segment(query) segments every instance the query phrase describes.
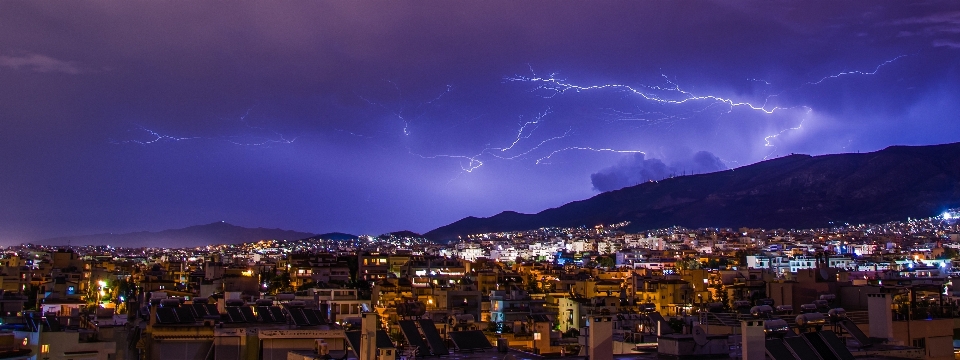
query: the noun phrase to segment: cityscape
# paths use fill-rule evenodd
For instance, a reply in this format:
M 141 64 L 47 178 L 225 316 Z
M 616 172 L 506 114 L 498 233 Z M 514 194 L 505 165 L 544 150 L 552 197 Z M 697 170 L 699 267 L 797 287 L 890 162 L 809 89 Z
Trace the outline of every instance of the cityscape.
M 824 358 L 953 358 L 954 321 L 960 316 L 960 289 L 951 281 L 960 275 L 960 210 L 948 210 L 935 217 L 876 224 L 846 224 L 819 229 L 667 228 L 638 233 L 623 232 L 626 223 L 576 228 L 544 228 L 526 231 L 473 234 L 443 244 L 407 232 L 342 239 L 307 238 L 185 248 L 130 248 L 107 246 L 51 246 L 24 244 L 2 250 L 3 326 L 8 351 L 106 359 L 179 358 L 302 359 L 363 357 L 362 334 L 372 326 L 377 337 L 375 358 L 475 357 L 508 352 L 529 358 L 602 357 L 659 358 L 747 357 L 754 325 L 765 355 L 775 359 L 806 351 Z M 606 321 L 602 334 L 595 328 Z
M 954 0 L 878 1 L 788 0 L 467 0 L 115 1 L 2 0 L 0 4 L 0 360 L 887 360 L 891 359 L 960 360 L 960 223 L 960 2 Z

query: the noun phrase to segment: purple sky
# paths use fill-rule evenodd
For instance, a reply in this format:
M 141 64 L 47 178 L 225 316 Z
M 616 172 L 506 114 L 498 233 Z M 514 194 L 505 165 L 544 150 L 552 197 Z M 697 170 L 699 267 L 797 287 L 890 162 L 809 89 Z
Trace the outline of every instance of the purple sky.
M 483 1 L 137 2 L 0 2 L 0 243 L 9 244 L 62 235 L 168 229 L 223 220 L 234 224 L 319 232 L 379 233 L 404 229 L 423 232 L 470 215 L 489 216 L 504 210 L 534 212 L 654 177 L 731 168 L 790 153 L 817 154 L 876 150 L 894 144 L 933 144 L 960 141 L 960 2 L 660 1 Z

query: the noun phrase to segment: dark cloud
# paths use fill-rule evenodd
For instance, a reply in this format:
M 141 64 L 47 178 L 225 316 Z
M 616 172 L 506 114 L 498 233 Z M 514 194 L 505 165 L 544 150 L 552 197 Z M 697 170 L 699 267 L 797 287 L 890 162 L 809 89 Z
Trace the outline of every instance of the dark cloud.
M 595 190 L 603 192 L 615 190 L 649 181 L 656 181 L 674 176 L 707 173 L 725 170 L 726 166 L 718 157 L 707 151 L 700 151 L 687 158 L 679 159 L 667 165 L 662 160 L 654 158 L 647 159 L 645 154 L 641 153 L 632 154 L 623 158 L 615 165 L 601 170 L 591 175 L 591 181 Z
M 624 151 L 646 151 L 594 176 L 596 189 L 609 189 L 665 176 L 738 166 L 793 152 L 816 154 L 875 150 L 894 144 L 917 145 L 953 141 L 960 129 L 956 99 L 960 91 L 958 2 L 716 1 L 699 2 L 623 1 L 560 2 L 537 0 L 343 2 L 339 1 L 244 2 L 228 7 L 216 2 L 142 2 L 94 1 L 62 2 L 0 1 L 0 178 L 0 244 L 81 233 L 157 230 L 223 220 L 239 224 L 321 232 L 380 233 L 404 228 L 423 232 L 467 216 L 486 216 L 505 210 L 534 212 L 595 194 L 585 179 L 604 165 L 614 164 Z M 611 84 L 626 85 L 668 101 L 654 101 L 620 86 L 553 93 L 537 84 L 505 80 L 534 73 L 586 87 Z M 703 149 L 710 153 L 665 153 L 663 149 Z

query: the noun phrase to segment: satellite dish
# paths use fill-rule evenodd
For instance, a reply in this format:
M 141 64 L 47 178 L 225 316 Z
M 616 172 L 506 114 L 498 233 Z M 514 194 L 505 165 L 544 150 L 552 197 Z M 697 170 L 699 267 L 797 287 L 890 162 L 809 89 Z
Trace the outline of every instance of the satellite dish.
M 693 337 L 696 344 L 701 346 L 705 346 L 708 341 L 706 332 L 699 323 L 693 326 Z

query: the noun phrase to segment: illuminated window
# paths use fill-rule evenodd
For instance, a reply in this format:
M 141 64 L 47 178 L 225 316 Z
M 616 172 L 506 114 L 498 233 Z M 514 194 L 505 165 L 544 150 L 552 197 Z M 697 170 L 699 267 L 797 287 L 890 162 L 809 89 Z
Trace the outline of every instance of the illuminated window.
M 40 352 L 44 354 L 49 353 L 49 345 L 47 344 L 43 344 L 45 345 L 41 345 L 41 347 Z

